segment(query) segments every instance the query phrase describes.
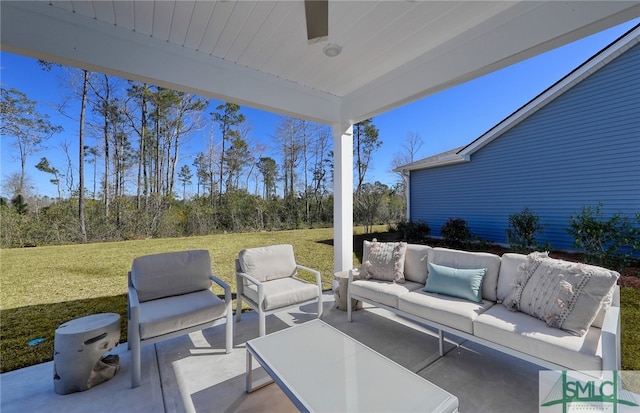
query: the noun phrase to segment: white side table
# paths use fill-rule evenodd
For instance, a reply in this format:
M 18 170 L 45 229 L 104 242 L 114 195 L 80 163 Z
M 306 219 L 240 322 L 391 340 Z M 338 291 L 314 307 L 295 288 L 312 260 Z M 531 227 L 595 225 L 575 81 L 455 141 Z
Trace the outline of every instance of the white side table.
M 120 339 L 120 315 L 113 313 L 104 313 L 84 317 L 72 320 L 61 325 L 55 330 L 54 357 L 54 391 L 59 394 L 66 394 L 86 390 L 113 377 L 119 369 L 119 358 L 116 354 L 103 357 L 105 353 L 117 345 Z
M 343 311 L 347 311 L 347 292 L 348 286 L 349 270 L 334 273 L 334 279 L 337 283 L 334 288 L 335 308 Z M 362 302 L 355 299 L 351 299 L 352 310 L 358 310 L 362 308 Z

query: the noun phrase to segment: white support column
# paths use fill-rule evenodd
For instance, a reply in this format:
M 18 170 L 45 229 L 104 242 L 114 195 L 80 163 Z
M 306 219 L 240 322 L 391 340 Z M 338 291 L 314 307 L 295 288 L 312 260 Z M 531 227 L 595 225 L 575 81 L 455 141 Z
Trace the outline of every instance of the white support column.
M 334 193 L 334 272 L 347 270 L 353 268 L 353 135 L 353 125 L 338 124 L 333 126 L 334 150 L 334 183 L 333 187 Z

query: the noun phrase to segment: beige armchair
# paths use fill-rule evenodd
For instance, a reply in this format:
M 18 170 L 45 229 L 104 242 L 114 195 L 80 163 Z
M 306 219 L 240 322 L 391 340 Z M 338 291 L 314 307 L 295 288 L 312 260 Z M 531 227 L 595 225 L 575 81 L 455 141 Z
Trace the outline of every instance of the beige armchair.
M 241 250 L 236 261 L 237 302 L 236 313 L 236 321 L 240 321 L 243 300 L 259 314 L 259 336 L 266 335 L 266 315 L 306 303 L 317 302 L 318 319 L 322 316 L 322 288 L 320 271 L 296 264 L 292 245 L 285 244 Z M 305 270 L 311 272 L 315 277 L 317 283 L 313 284 L 298 278 L 298 270 Z
M 231 291 L 228 285 L 212 274 L 210 256 L 207 250 L 188 251 L 157 254 L 135 258 L 128 276 L 128 341 L 131 352 L 131 388 L 140 386 L 141 366 L 141 347 L 203 329 L 226 322 L 225 351 L 230 353 L 233 345 Z M 224 288 L 225 296 L 224 302 L 211 291 L 212 281 Z

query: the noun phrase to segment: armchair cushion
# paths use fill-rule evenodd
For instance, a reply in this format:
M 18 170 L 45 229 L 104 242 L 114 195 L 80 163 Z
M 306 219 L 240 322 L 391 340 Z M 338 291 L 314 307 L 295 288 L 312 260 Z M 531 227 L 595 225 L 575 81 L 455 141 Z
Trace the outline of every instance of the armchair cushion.
M 184 294 L 207 289 L 211 287 L 211 260 L 207 250 L 193 250 L 187 251 L 156 254 L 139 257 L 134 259 L 131 271 L 131 282 L 137 291 L 140 302 Z
M 263 310 L 266 311 L 284 307 L 309 300 L 312 300 L 318 297 L 318 286 L 296 278 L 291 277 L 287 277 L 263 283 L 264 295 Z M 257 286 L 252 283 L 244 287 L 245 296 L 258 304 L 258 291 Z
M 212 321 L 223 317 L 225 313 L 226 303 L 209 290 L 202 290 L 197 292 L 178 296 L 173 296 L 144 302 L 140 304 L 140 339 L 147 339 Z
M 292 245 L 286 244 L 278 245 L 241 250 L 238 256 L 238 261 L 242 271 L 261 282 L 296 276 L 297 274 L 297 266 Z

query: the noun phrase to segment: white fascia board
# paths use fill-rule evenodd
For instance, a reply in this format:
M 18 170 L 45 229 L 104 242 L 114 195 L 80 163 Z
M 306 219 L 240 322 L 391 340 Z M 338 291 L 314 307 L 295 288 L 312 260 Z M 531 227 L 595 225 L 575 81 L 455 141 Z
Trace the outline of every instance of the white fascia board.
M 1 27 L 0 39 L 2 50 L 62 64 L 99 72 L 230 102 L 327 124 L 340 123 L 340 97 L 308 88 L 261 72 L 141 34 L 69 12 L 39 1 L 1 1 Z
M 432 158 L 428 161 L 424 162 L 419 161 L 411 164 L 394 169 L 394 172 L 407 172 L 417 170 L 432 168 L 442 166 L 451 165 L 460 163 L 469 162 L 472 158 L 468 155 L 464 155 L 460 153 L 453 154 L 445 155 L 440 157 Z
M 414 60 L 347 95 L 343 99 L 342 118 L 355 123 L 402 105 L 526 59 L 640 16 L 640 6 L 639 2 L 619 1 L 606 1 L 532 2 L 524 1 L 516 4 L 493 19 L 465 34 L 463 38 L 457 38 Z

